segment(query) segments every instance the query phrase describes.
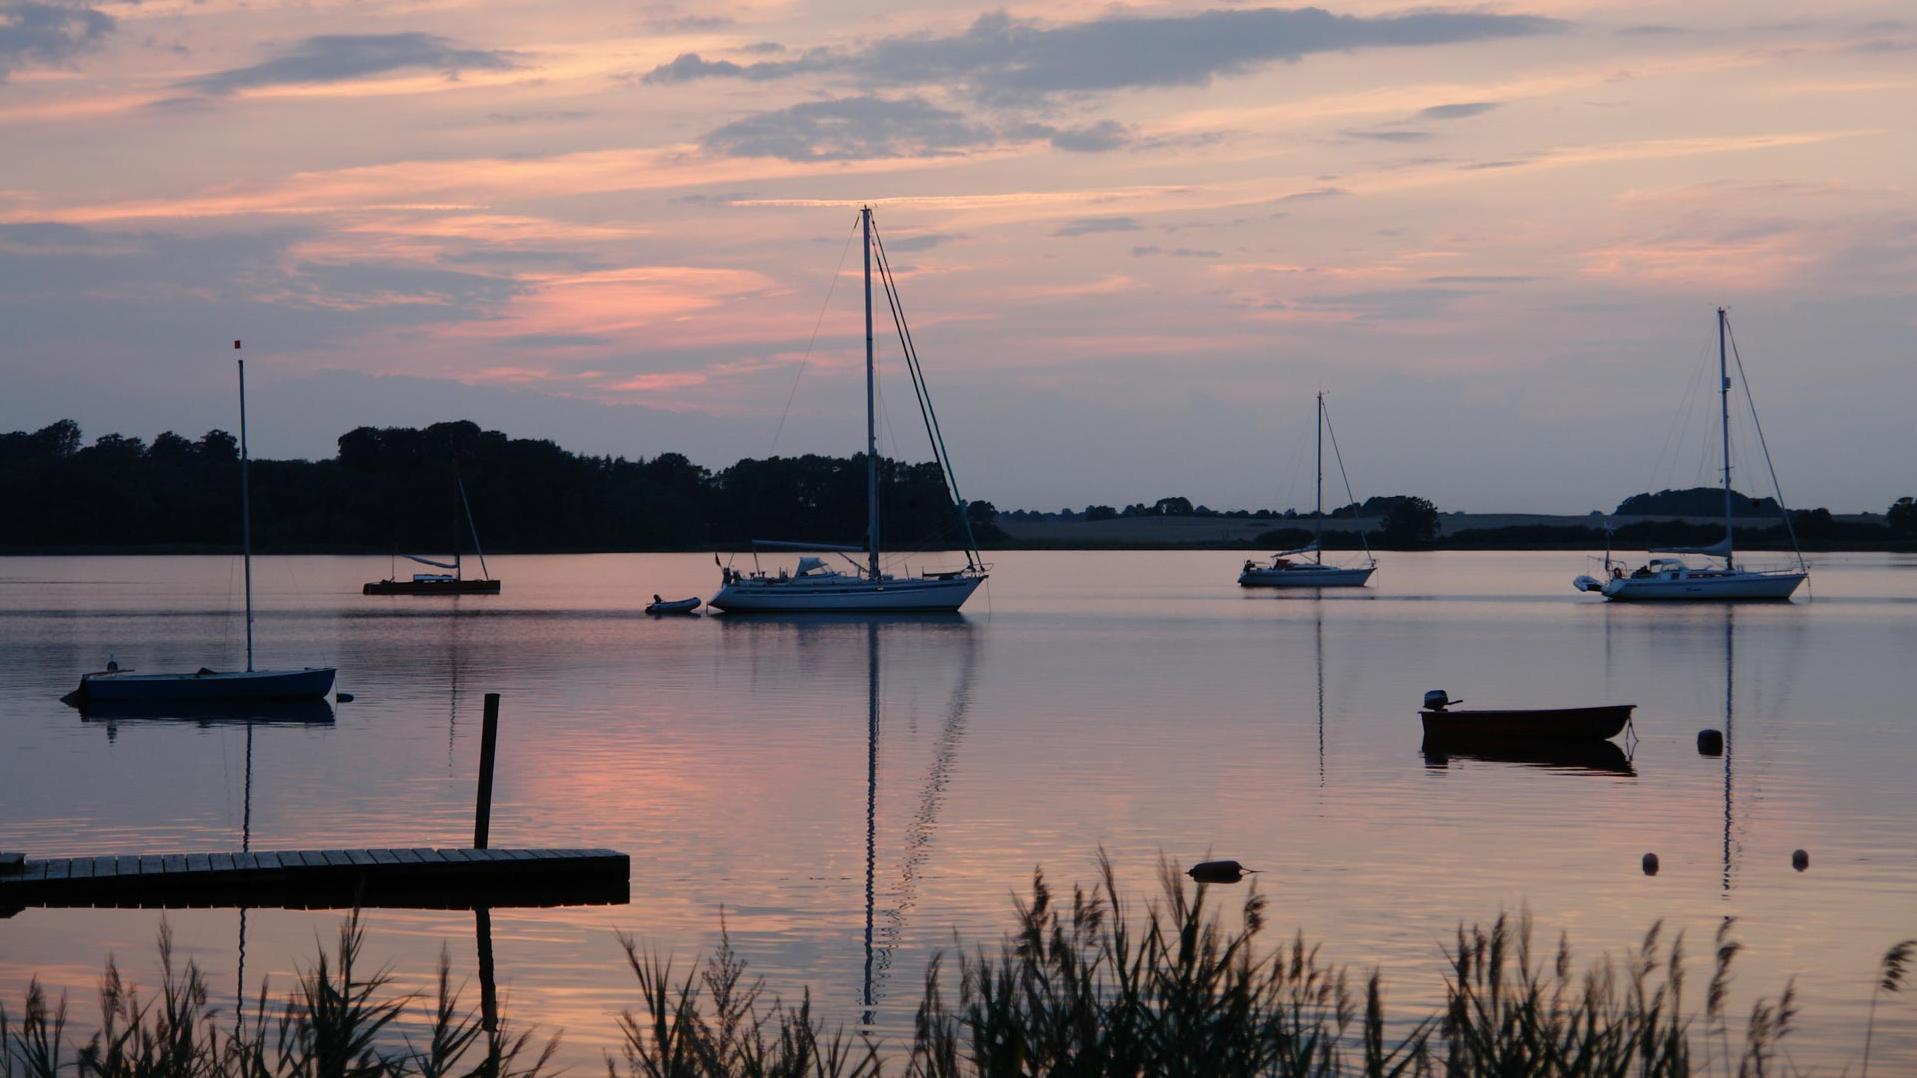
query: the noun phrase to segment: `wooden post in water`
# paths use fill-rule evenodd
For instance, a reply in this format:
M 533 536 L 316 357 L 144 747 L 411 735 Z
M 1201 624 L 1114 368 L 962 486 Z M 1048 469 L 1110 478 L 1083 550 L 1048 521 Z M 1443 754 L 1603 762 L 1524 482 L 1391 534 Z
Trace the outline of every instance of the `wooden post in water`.
M 498 1012 L 491 928 L 490 907 L 479 906 L 474 909 L 475 917 L 478 969 L 481 987 L 482 1026 L 489 1035 L 498 1032 Z
M 475 818 L 474 849 L 485 849 L 488 845 L 500 695 L 496 693 L 486 693 L 484 699 L 484 710 L 481 753 Z

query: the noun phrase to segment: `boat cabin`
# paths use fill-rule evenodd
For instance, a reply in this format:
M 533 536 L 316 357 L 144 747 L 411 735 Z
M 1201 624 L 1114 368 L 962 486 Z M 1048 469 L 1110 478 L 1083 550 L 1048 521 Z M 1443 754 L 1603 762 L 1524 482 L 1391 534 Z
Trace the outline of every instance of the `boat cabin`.
M 1634 580 L 1664 580 L 1669 581 L 1717 577 L 1731 575 L 1731 570 L 1712 565 L 1693 565 L 1679 558 L 1653 558 L 1628 574 L 1628 578 Z M 1612 578 L 1623 579 L 1626 575 L 1621 565 L 1613 565 Z

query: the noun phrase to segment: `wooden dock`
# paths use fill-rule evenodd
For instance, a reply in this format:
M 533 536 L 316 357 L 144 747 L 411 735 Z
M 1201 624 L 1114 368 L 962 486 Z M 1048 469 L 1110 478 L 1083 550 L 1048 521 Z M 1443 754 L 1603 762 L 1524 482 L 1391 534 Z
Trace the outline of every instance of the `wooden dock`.
M 445 909 L 493 907 L 622 904 L 629 901 L 629 855 L 608 849 L 381 848 L 369 849 L 166 854 L 33 859 L 0 854 L 0 918 L 30 907 L 106 907 L 129 908 L 227 907 L 315 909 L 366 907 Z

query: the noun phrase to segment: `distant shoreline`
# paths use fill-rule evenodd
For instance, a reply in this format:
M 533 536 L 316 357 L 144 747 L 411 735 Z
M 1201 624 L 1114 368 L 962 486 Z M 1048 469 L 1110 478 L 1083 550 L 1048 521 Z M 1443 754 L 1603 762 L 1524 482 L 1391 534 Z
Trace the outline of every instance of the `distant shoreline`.
M 1275 547 L 1254 542 L 1117 540 L 1107 541 L 1030 539 L 982 546 L 984 553 L 1003 551 L 1106 552 L 1139 551 L 1174 551 L 1269 554 Z M 0 549 L 0 558 L 59 557 L 239 556 L 238 548 L 177 545 L 133 547 L 61 547 Z M 1421 553 L 1451 551 L 1562 552 L 1602 553 L 1604 544 L 1515 542 L 1465 538 L 1461 541 L 1441 539 L 1434 543 L 1400 548 L 1373 544 L 1368 549 L 1378 553 Z M 513 549 L 488 551 L 489 556 L 579 556 L 651 553 L 749 555 L 750 547 L 743 544 L 718 546 Z M 1917 553 L 1917 541 L 1890 541 L 1875 543 L 1803 543 L 1800 549 L 1805 553 Z M 288 556 L 389 558 L 392 552 L 346 547 L 304 547 L 255 550 L 256 557 Z M 1790 553 L 1790 546 L 1763 542 L 1739 543 L 1739 553 Z M 1612 551 L 1620 560 L 1646 554 L 1646 547 L 1616 546 Z M 902 549 L 887 549 L 887 555 L 937 552 L 946 548 Z M 1329 553 L 1360 550 L 1357 544 L 1326 543 Z

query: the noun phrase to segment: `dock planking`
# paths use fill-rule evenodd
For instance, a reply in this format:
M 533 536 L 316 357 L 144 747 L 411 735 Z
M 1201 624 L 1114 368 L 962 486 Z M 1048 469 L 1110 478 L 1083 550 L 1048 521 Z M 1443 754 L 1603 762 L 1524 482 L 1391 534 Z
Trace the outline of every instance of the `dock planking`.
M 622 904 L 629 900 L 629 855 L 608 849 L 377 848 L 373 849 L 200 853 L 25 859 L 0 870 L 0 918 L 28 907 L 165 908 L 191 906 L 315 909 L 366 907 L 456 909 L 484 907 Z

